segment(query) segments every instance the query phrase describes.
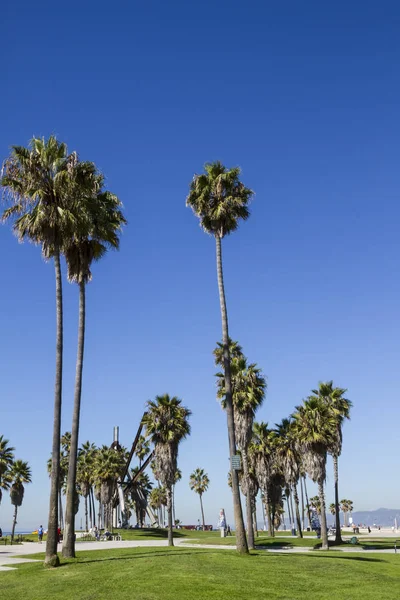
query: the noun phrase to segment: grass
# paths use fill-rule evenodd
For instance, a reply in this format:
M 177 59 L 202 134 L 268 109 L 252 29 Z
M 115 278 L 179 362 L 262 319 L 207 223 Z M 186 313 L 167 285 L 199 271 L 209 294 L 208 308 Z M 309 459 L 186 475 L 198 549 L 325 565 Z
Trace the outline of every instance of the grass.
M 261 551 L 242 557 L 231 551 L 181 548 L 134 548 L 126 549 L 80 552 L 77 560 L 63 561 L 61 568 L 51 570 L 45 569 L 41 563 L 20 564 L 16 571 L 0 573 L 2 597 L 29 600 L 71 599 L 78 600 L 130 599 L 139 600 L 222 600 L 301 600 L 377 600 L 397 600 L 400 596 L 400 556 L 390 554 L 347 555 L 337 553 L 299 554 L 295 555 L 266 553 Z

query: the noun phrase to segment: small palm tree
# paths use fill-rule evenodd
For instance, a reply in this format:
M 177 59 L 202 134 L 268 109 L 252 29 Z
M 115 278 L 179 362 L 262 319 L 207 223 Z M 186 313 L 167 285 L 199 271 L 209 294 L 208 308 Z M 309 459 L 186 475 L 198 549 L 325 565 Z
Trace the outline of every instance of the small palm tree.
M 216 242 L 217 272 L 222 326 L 223 360 L 225 383 L 226 405 L 229 445 L 229 449 L 231 457 L 236 454 L 236 448 L 230 364 L 228 321 L 223 275 L 221 242 L 223 238 L 236 230 L 240 220 L 245 220 L 250 216 L 248 205 L 253 195 L 252 189 L 246 188 L 239 178 L 240 174 L 240 168 L 227 169 L 220 161 L 205 164 L 205 173 L 195 176 L 190 186 L 190 191 L 186 201 L 187 206 L 191 207 L 200 220 L 200 224 L 205 232 L 214 236 Z M 236 534 L 237 550 L 241 553 L 247 553 L 248 551 L 241 504 L 238 473 L 231 466 L 232 474 L 232 488 Z
M 352 512 L 353 508 L 353 504 L 352 500 L 344 499 L 340 501 L 340 509 L 343 513 L 344 517 L 344 526 L 348 526 L 348 520 L 347 515 Z
M 329 506 L 329 510 L 332 515 L 335 516 L 336 514 L 336 507 L 335 503 L 331 503 Z
M 330 408 L 322 401 L 317 397 L 310 397 L 300 406 L 296 407 L 296 412 L 293 414 L 296 439 L 303 456 L 304 466 L 311 479 L 318 484 L 319 496 L 321 507 L 321 526 L 322 548 L 327 550 L 328 548 L 326 515 L 324 485 L 326 478 L 326 471 L 327 453 L 332 444 L 335 430 L 335 423 Z
M 9 472 L 14 460 L 14 448 L 9 445 L 9 440 L 5 439 L 3 435 L 0 435 L 0 504 L 2 499 L 2 491 L 9 489 L 10 480 L 9 476 Z
M 175 482 L 179 443 L 190 434 L 190 426 L 188 421 L 191 411 L 182 405 L 182 401 L 176 397 L 171 397 L 166 394 L 162 396 L 157 396 L 154 401 L 147 401 L 147 411 L 143 418 L 143 423 L 146 429 L 146 434 L 154 446 L 155 476 L 166 487 L 167 498 L 168 528 L 168 544 L 173 547 L 172 488 Z
M 175 479 L 174 484 L 172 490 L 172 496 L 173 516 L 173 523 L 175 524 L 176 519 L 175 508 L 175 495 L 176 485 L 182 478 L 182 472 L 178 467 L 175 475 Z
M 297 486 L 300 477 L 301 463 L 300 454 L 297 445 L 293 421 L 290 417 L 289 419 L 283 419 L 280 424 L 276 425 L 277 439 L 276 437 L 277 455 L 278 459 L 281 465 L 288 489 L 288 497 L 292 498 L 289 491 L 293 490 L 293 494 L 295 502 L 296 516 L 298 535 L 301 539 L 303 536 L 299 505 L 299 500 Z
M 18 459 L 14 461 L 10 470 L 11 487 L 10 492 L 11 503 L 14 507 L 14 512 L 11 536 L 12 541 L 14 538 L 15 528 L 17 521 L 18 508 L 22 505 L 24 494 L 24 483 L 31 483 L 32 479 L 31 469 L 27 462 Z
M 104 525 L 107 529 L 112 527 L 112 499 L 116 488 L 117 480 L 121 475 L 126 463 L 126 452 L 123 450 L 118 450 L 104 445 L 95 452 L 94 465 L 94 476 L 95 484 L 99 492 L 99 497 L 104 509 Z
M 121 203 L 115 194 L 103 190 L 104 180 L 102 176 L 97 173 L 93 163 L 80 163 L 76 168 L 77 206 L 75 210 L 81 213 L 81 218 L 72 238 L 64 241 L 63 248 L 67 263 L 68 275 L 68 281 L 79 284 L 79 310 L 78 343 L 76 369 L 74 403 L 71 437 L 71 447 L 68 471 L 65 529 L 62 552 L 65 558 L 75 558 L 75 522 L 74 501 L 78 453 L 78 445 L 84 352 L 86 311 L 86 284 L 92 280 L 92 263 L 101 259 L 109 249 L 119 249 L 119 233 L 126 221 L 121 211 Z
M 138 440 L 136 447 L 135 452 L 136 457 L 139 459 L 139 466 L 141 467 L 142 462 L 146 456 L 150 453 L 150 443 L 145 437 L 141 435 Z
M 131 470 L 131 478 L 134 480 L 130 487 L 130 492 L 132 501 L 135 508 L 137 522 L 140 527 L 143 527 L 147 504 L 149 495 L 152 491 L 153 485 L 149 477 L 146 473 L 142 472 L 139 473 L 141 467 L 136 467 Z
M 255 422 L 253 426 L 253 436 L 249 448 L 249 453 L 257 480 L 262 494 L 267 515 L 269 536 L 274 536 L 273 512 L 272 489 L 274 487 L 274 478 L 280 476 L 280 470 L 277 458 L 276 447 L 276 432 L 268 427 L 267 423 L 261 422 L 259 423 Z
M 159 524 L 163 526 L 161 512 L 162 507 L 167 505 L 167 498 L 166 489 L 163 487 L 156 487 L 150 492 L 148 501 L 151 508 L 158 513 Z
M 333 418 L 335 422 L 335 429 L 333 433 L 332 443 L 328 451 L 332 456 L 334 468 L 335 503 L 336 527 L 336 536 L 335 543 L 342 543 L 341 533 L 339 509 L 338 472 L 338 461 L 342 448 L 342 429 L 344 420 L 350 418 L 350 410 L 352 406 L 351 401 L 343 397 L 347 390 L 339 387 L 334 387 L 333 381 L 319 383 L 318 389 L 312 391 L 313 394 L 321 399 L 331 409 Z
M 191 473 L 189 483 L 190 489 L 199 495 L 200 501 L 201 510 L 202 518 L 203 531 L 205 531 L 205 522 L 203 505 L 202 498 L 203 495 L 207 490 L 210 482 L 208 476 L 203 469 L 197 468 Z
M 85 502 L 85 530 L 89 531 L 89 515 L 90 517 L 90 526 L 93 527 L 95 523 L 95 514 L 94 507 L 92 504 L 92 487 L 94 483 L 94 455 L 96 448 L 94 444 L 88 441 L 83 444 L 78 453 L 77 474 L 76 480 Z
M 319 495 L 310 498 L 310 505 L 312 509 L 316 510 L 317 514 L 320 515 L 321 515 L 321 503 Z

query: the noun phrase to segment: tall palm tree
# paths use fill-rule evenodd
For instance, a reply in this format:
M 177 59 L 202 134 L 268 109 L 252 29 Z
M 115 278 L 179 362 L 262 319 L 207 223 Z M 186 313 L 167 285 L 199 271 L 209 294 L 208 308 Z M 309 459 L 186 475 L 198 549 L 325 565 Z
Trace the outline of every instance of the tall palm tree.
M 226 408 L 230 454 L 232 458 L 236 453 L 236 446 L 234 422 L 230 365 L 228 319 L 223 275 L 221 242 L 223 238 L 237 229 L 241 219 L 245 220 L 250 216 L 248 205 L 253 195 L 252 190 L 245 187 L 239 178 L 240 174 L 240 168 L 227 169 L 220 161 L 205 164 L 205 173 L 195 176 L 190 186 L 190 191 L 186 201 L 187 206 L 191 207 L 200 220 L 200 224 L 204 231 L 215 237 L 216 246 L 217 271 L 222 327 L 222 340 L 224 347 L 224 370 L 226 397 Z M 248 551 L 241 504 L 238 473 L 231 466 L 232 476 L 232 488 L 236 534 L 237 550 L 241 553 L 247 553 Z
M 190 489 L 199 495 L 200 501 L 201 510 L 202 518 L 203 531 L 205 531 L 205 520 L 202 499 L 203 494 L 207 491 L 210 482 L 207 473 L 205 473 L 204 469 L 197 468 L 191 473 L 189 483 Z
M 155 401 L 147 401 L 147 410 L 143 418 L 143 423 L 146 429 L 146 434 L 154 446 L 154 457 L 156 478 L 166 487 L 168 522 L 168 544 L 173 547 L 172 498 L 172 488 L 175 482 L 179 443 L 190 434 L 189 418 L 191 411 L 182 405 L 182 401 L 176 397 L 171 397 L 166 394 L 162 396 L 156 396 Z
M 298 531 L 298 537 L 303 538 L 302 526 L 299 507 L 299 500 L 297 486 L 300 476 L 301 461 L 299 451 L 296 442 L 296 438 L 292 419 L 284 418 L 276 427 L 277 436 L 276 441 L 278 461 L 280 461 L 285 479 L 289 489 L 293 491 L 295 503 L 297 527 Z
M 60 257 L 64 240 L 70 238 L 77 226 L 77 218 L 73 211 L 74 171 L 77 160 L 76 153 L 68 154 L 66 145 L 58 141 L 53 135 L 48 140 L 35 138 L 30 141 L 29 147 L 13 146 L 10 154 L 3 164 L 3 175 L 0 182 L 6 199 L 12 204 L 3 213 L 3 220 L 12 220 L 14 231 L 20 241 L 28 240 L 41 246 L 44 259 L 54 259 L 56 286 L 56 363 L 52 452 L 51 486 L 45 563 L 49 566 L 58 566 L 57 543 L 59 477 L 60 467 L 60 443 L 62 392 L 63 322 L 63 311 Z
M 241 480 L 241 487 L 246 497 L 247 535 L 249 548 L 254 550 L 253 506 L 255 502 L 254 492 L 255 488 L 251 484 L 248 451 L 253 432 L 253 425 L 255 413 L 262 404 L 265 396 L 266 381 L 256 364 L 248 364 L 247 360 L 237 342 L 230 342 L 231 375 L 233 408 L 236 444 L 241 453 L 243 468 L 243 476 Z M 222 399 L 222 405 L 226 409 L 226 401 L 225 378 L 223 373 L 217 373 L 218 398 Z M 214 352 L 217 366 L 223 364 L 223 357 L 222 352 L 223 344 L 219 344 Z M 253 494 L 249 493 L 252 486 Z
M 64 242 L 63 247 L 67 263 L 68 273 L 68 281 L 79 284 L 79 310 L 78 341 L 73 415 L 71 435 L 71 446 L 68 475 L 65 528 L 62 553 L 65 558 L 75 558 L 75 526 L 74 497 L 76 486 L 76 477 L 81 398 L 85 332 L 86 308 L 86 285 L 92 278 L 91 266 L 93 262 L 101 259 L 109 249 L 119 249 L 119 233 L 126 221 L 120 209 L 122 205 L 115 195 L 102 189 L 104 181 L 102 176 L 96 173 L 94 166 L 90 163 L 82 164 L 80 169 L 88 171 L 78 177 L 78 187 L 83 179 L 82 191 L 79 197 L 77 210 L 82 211 L 81 225 L 72 238 Z M 93 181 L 91 191 L 88 179 Z
M 332 411 L 335 422 L 335 435 L 333 436 L 332 443 L 328 451 L 332 456 L 334 469 L 335 507 L 336 537 L 336 543 L 342 543 L 340 523 L 339 504 L 338 475 L 338 459 L 342 450 L 342 428 L 344 420 L 350 418 L 350 410 L 352 406 L 351 401 L 343 397 L 347 390 L 343 388 L 334 387 L 332 379 L 331 381 L 319 383 L 318 389 L 312 391 L 313 394 L 321 399 Z
M 324 487 L 324 483 L 326 479 L 326 470 L 327 452 L 332 443 L 335 429 L 335 423 L 330 408 L 322 401 L 317 397 L 310 397 L 300 406 L 296 407 L 296 411 L 293 416 L 295 423 L 295 432 L 297 441 L 300 449 L 303 455 L 304 466 L 311 479 L 318 484 L 319 496 L 321 508 L 321 525 L 322 549 L 328 549 L 326 513 Z
M 14 448 L 9 445 L 9 440 L 5 439 L 3 435 L 0 435 L 0 504 L 2 499 L 2 490 L 8 490 L 10 482 L 9 473 L 11 467 L 13 463 L 14 457 Z
M 11 503 L 14 507 L 14 512 L 11 536 L 12 541 L 14 538 L 15 528 L 17 521 L 18 508 L 22 505 L 24 494 L 24 483 L 31 483 L 32 479 L 31 469 L 27 461 L 23 461 L 18 459 L 14 461 L 10 470 L 11 486 L 10 493 Z

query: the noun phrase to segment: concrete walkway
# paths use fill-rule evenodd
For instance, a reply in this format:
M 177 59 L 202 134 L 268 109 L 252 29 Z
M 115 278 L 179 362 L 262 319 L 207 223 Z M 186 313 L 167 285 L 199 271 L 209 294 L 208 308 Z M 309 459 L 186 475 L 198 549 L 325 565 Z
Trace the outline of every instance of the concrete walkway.
M 24 555 L 29 555 L 45 551 L 46 543 L 31 542 L 18 545 L 0 546 L 0 571 L 5 571 L 12 570 L 14 565 L 26 562 L 42 562 L 35 559 L 27 558 L 23 558 Z M 76 551 L 101 550 L 118 548 L 157 547 L 168 547 L 168 540 L 162 540 L 152 541 L 139 541 L 79 542 L 76 546 Z M 225 545 L 197 544 L 180 539 L 173 540 L 176 547 L 219 550 L 234 550 L 237 548 L 233 545 Z M 331 548 L 330 552 L 359 553 L 367 554 L 372 553 L 393 554 L 395 549 L 375 549 L 367 550 L 355 546 Z M 290 554 L 314 552 L 318 554 L 319 550 L 314 550 L 310 547 L 274 548 L 269 548 L 260 546 L 257 550 L 273 553 L 285 553 Z M 58 552 L 61 552 L 61 544 L 59 544 Z

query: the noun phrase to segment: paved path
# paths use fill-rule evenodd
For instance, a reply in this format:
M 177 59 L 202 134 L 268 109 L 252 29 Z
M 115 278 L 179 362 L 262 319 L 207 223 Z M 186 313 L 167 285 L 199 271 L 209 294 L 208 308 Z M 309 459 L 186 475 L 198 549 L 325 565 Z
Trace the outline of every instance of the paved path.
M 0 546 L 0 571 L 5 571 L 12 570 L 13 566 L 25 562 L 41 562 L 36 559 L 24 558 L 23 555 L 29 555 L 45 551 L 45 543 L 32 542 L 11 546 Z M 91 550 L 101 550 L 119 548 L 154 547 L 168 547 L 168 540 L 162 540 L 152 541 L 139 541 L 79 542 L 76 547 L 76 551 Z M 237 548 L 233 545 L 196 544 L 179 539 L 174 541 L 176 546 L 190 548 L 220 550 L 234 550 Z M 286 553 L 290 554 L 314 552 L 319 552 L 319 550 L 314 550 L 310 547 L 270 548 L 260 546 L 258 549 L 272 553 Z M 349 547 L 332 548 L 330 552 L 361 553 L 386 553 L 393 554 L 395 549 L 377 549 L 365 550 L 359 547 Z M 61 550 L 61 543 L 59 546 L 59 553 Z M 23 558 L 15 558 L 17 556 Z

